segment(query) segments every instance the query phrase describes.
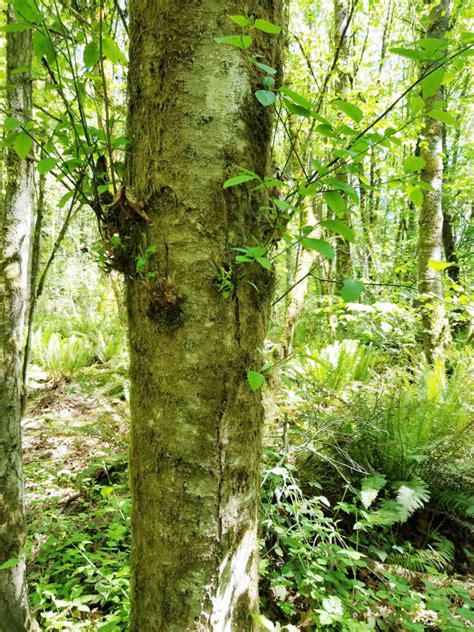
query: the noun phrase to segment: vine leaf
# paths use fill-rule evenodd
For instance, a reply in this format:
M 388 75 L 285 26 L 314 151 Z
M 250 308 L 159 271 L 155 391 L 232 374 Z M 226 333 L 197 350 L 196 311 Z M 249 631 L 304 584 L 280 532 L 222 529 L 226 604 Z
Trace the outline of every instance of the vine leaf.
M 254 392 L 262 388 L 266 380 L 264 375 L 262 373 L 254 371 L 247 371 L 247 380 L 251 388 Z

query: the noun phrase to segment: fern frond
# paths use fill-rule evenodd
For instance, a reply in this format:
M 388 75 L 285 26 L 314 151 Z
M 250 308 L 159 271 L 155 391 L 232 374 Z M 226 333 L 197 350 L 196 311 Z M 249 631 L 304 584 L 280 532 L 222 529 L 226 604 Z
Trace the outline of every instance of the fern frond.
M 387 482 L 387 478 L 383 475 L 377 473 L 365 478 L 362 483 L 361 489 L 360 496 L 362 503 L 367 510 L 377 497 L 380 491 L 385 485 Z
M 397 501 L 400 507 L 401 519 L 402 522 L 406 521 L 416 510 L 421 508 L 430 500 L 430 493 L 427 484 L 420 477 L 415 477 L 407 482 L 401 483 L 397 493 Z

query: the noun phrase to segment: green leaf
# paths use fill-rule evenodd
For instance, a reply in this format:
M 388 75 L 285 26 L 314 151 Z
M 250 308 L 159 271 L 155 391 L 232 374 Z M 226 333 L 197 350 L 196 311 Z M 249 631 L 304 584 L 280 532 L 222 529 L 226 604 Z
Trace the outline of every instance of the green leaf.
M 56 54 L 49 37 L 39 30 L 34 32 L 33 37 L 33 47 L 35 54 L 38 59 L 45 57 L 50 64 L 54 63 L 56 58 Z
M 34 0 L 13 0 L 13 7 L 17 16 L 21 18 L 23 21 L 36 24 L 38 25 L 41 24 L 43 18 L 41 13 L 38 10 L 35 4 Z
M 20 561 L 18 558 L 11 558 L 0 565 L 0 571 L 3 570 L 7 570 L 5 569 L 11 568 L 17 565 Z
M 331 105 L 337 109 L 343 112 L 357 123 L 361 121 L 363 117 L 363 113 L 361 109 L 356 105 L 346 101 L 339 99 L 331 101 Z
M 268 270 L 272 270 L 273 266 L 272 261 L 265 257 L 257 257 L 256 260 L 262 267 Z
M 24 122 L 16 118 L 12 117 L 6 117 L 4 121 L 4 128 L 6 132 L 14 131 L 17 127 L 21 127 L 20 128 L 24 126 Z
M 440 67 L 434 71 L 421 81 L 422 93 L 424 99 L 428 98 L 434 95 L 440 86 L 442 82 L 445 72 L 444 68 Z
M 307 109 L 311 109 L 315 106 L 307 99 L 301 95 L 285 86 L 280 87 L 280 92 L 286 96 L 299 105 Z
M 261 82 L 264 87 L 266 88 L 270 88 L 274 86 L 275 82 L 275 78 L 267 75 L 263 77 Z
M 425 103 L 423 99 L 419 96 L 414 96 L 410 101 L 410 107 L 413 114 L 417 114 L 418 112 L 422 111 L 425 105 Z
M 251 22 L 250 19 L 245 16 L 241 15 L 229 15 L 228 18 L 243 28 L 248 26 Z
M 332 188 L 343 190 L 356 204 L 359 203 L 359 196 L 356 190 L 346 182 L 342 180 L 335 178 L 324 178 L 321 183 Z
M 247 35 L 237 36 L 239 35 L 231 35 L 227 36 L 217 37 L 213 40 L 219 44 L 225 44 L 234 46 L 242 50 L 247 49 L 250 47 L 253 41 L 252 37 Z
M 447 48 L 447 41 L 445 40 L 434 38 L 423 38 L 416 43 L 429 53 L 431 53 Z
M 262 373 L 253 371 L 247 371 L 247 379 L 249 384 L 252 391 L 256 391 L 262 388 L 266 380 L 265 377 Z
M 263 106 L 267 107 L 275 103 L 276 97 L 275 93 L 271 91 L 267 90 L 259 90 L 254 93 L 257 99 Z
M 419 187 L 416 187 L 410 191 L 409 196 L 410 201 L 417 207 L 421 207 L 424 198 L 423 193 Z
M 317 252 L 323 256 L 330 259 L 334 258 L 335 252 L 331 245 L 327 241 L 323 240 L 316 239 L 310 238 L 305 238 L 302 243 L 303 247 L 309 249 L 313 250 Z
M 62 196 L 58 203 L 58 207 L 61 208 L 63 208 L 68 201 L 73 198 L 74 194 L 74 191 L 68 191 L 67 193 Z
M 100 51 L 99 42 L 93 41 L 85 46 L 83 56 L 83 61 L 85 66 L 89 68 L 94 68 L 99 61 L 100 57 Z
M 320 134 L 329 138 L 337 139 L 338 137 L 331 125 L 326 124 L 322 124 L 315 127 L 315 131 Z
M 337 213 L 341 213 L 345 211 L 346 207 L 346 204 L 341 194 L 336 191 L 328 191 L 323 193 L 323 197 L 326 203 L 331 210 Z
M 266 64 L 260 62 L 254 61 L 255 65 L 261 70 L 271 75 L 275 75 L 278 71 L 276 69 Z
M 355 238 L 355 234 L 353 230 L 344 222 L 340 220 L 324 220 L 321 224 L 322 226 L 330 231 L 340 235 L 345 239 L 349 241 L 353 242 Z
M 18 32 L 22 32 L 30 28 L 32 24 L 24 22 L 15 22 L 7 24 L 0 26 L 0 32 L 13 33 Z
M 448 263 L 430 259 L 428 262 L 429 267 L 434 270 L 437 271 L 442 271 L 453 265 L 452 263 Z
M 16 152 L 20 159 L 25 159 L 29 154 L 33 145 L 33 139 L 29 135 L 24 132 L 20 132 L 14 139 L 13 146 Z
M 264 32 L 272 34 L 279 34 L 281 31 L 281 27 L 268 21 L 261 19 L 256 19 L 254 24 L 256 28 Z
M 466 43 L 474 43 L 474 32 L 467 31 L 463 31 L 460 35 L 462 41 Z
M 38 170 L 40 174 L 44 174 L 52 170 L 59 162 L 59 160 L 54 158 L 47 158 L 40 160 L 38 163 Z
M 237 175 L 230 178 L 224 182 L 223 187 L 225 189 L 247 182 L 257 179 L 259 177 L 255 174 L 241 173 Z
M 404 161 L 403 165 L 405 173 L 410 173 L 422 170 L 426 166 L 426 161 L 422 158 L 418 156 L 413 155 L 406 158 Z
M 106 35 L 102 39 L 102 51 L 105 56 L 114 64 L 120 63 L 125 64 L 128 62 L 126 57 L 112 37 Z
M 120 136 L 112 140 L 112 146 L 117 149 L 125 147 L 130 144 L 130 139 L 126 136 Z
M 390 50 L 390 52 L 394 53 L 401 56 L 419 61 L 425 59 L 425 55 L 423 52 L 405 48 L 401 47 L 395 47 Z
M 362 281 L 356 280 L 347 279 L 343 281 L 343 286 L 340 293 L 345 303 L 354 302 L 358 300 L 361 294 L 365 290 L 365 285 Z
M 438 109 L 434 109 L 427 113 L 430 117 L 436 120 L 448 125 L 456 125 L 457 121 L 455 117 L 449 113 L 443 110 Z

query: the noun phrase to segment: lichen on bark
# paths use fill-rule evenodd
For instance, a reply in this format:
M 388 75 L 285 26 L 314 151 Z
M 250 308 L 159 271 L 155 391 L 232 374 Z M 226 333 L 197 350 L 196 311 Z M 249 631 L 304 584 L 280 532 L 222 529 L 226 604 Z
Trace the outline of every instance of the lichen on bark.
M 443 184 L 443 142 L 444 124 L 426 114 L 420 144 L 420 156 L 426 162 L 420 174 L 422 180 L 428 185 L 423 192 L 423 202 L 420 210 L 419 221 L 418 260 L 418 289 L 421 296 L 420 305 L 423 327 L 423 342 L 425 354 L 429 362 L 433 362 L 437 357 L 441 357 L 449 335 L 449 331 L 444 306 L 441 273 L 430 265 L 430 260 L 442 261 L 443 241 L 442 235 L 443 225 L 442 190 Z M 450 0 L 442 0 L 432 7 L 429 2 L 430 10 L 427 37 L 441 39 L 446 35 L 449 25 Z M 443 99 L 443 87 L 439 86 L 435 93 L 427 98 L 425 106 L 428 113 L 435 102 Z

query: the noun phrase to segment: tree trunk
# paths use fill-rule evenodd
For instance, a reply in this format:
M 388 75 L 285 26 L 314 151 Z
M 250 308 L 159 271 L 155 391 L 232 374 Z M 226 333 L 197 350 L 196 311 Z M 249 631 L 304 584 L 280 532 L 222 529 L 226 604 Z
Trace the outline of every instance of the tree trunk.
M 420 148 L 420 155 L 426 163 L 421 173 L 422 180 L 430 185 L 430 189 L 425 191 L 419 219 L 418 264 L 418 287 L 420 294 L 424 295 L 421 305 L 423 328 L 423 343 L 426 357 L 430 363 L 442 353 L 448 328 L 446 323 L 441 274 L 428 265 L 430 260 L 441 261 L 443 248 L 442 232 L 443 226 L 442 194 L 443 178 L 443 138 L 444 124 L 426 115 Z M 450 0 L 443 0 L 431 10 L 427 37 L 442 39 L 448 31 Z M 443 90 L 441 86 L 435 94 L 426 99 L 426 110 L 431 111 L 433 102 L 443 99 Z
M 349 76 L 346 67 L 349 51 L 348 35 L 346 26 L 352 15 L 346 0 L 334 0 L 334 21 L 335 25 L 334 50 L 339 49 L 338 67 L 335 84 L 335 94 L 337 98 L 347 99 L 348 93 L 350 86 Z M 351 249 L 349 241 L 337 234 L 336 239 L 337 250 L 336 259 L 336 280 L 341 283 L 345 279 L 350 278 L 352 274 Z M 347 172 L 343 169 L 336 176 L 341 180 L 347 183 L 348 179 Z M 350 225 L 350 218 L 348 215 L 345 219 L 347 224 Z
M 127 167 L 129 194 L 138 200 L 150 221 L 130 212 L 123 240 L 130 264 L 127 287 L 131 365 L 131 436 L 130 459 L 132 499 L 132 632 L 155 632 L 195 630 L 222 632 L 253 630 L 249 613 L 258 609 L 258 548 L 259 467 L 262 419 L 261 396 L 249 389 L 245 372 L 259 369 L 273 285 L 273 274 L 255 263 L 242 269 L 246 276 L 236 279 L 236 290 L 227 301 L 218 291 L 216 281 L 220 266 L 229 269 L 236 253 L 231 248 L 263 243 L 273 228 L 259 209 L 264 194 L 253 194 L 249 185 L 223 190 L 223 183 L 241 164 L 262 176 L 268 172 L 272 114 L 256 102 L 251 71 L 237 48 L 215 44 L 213 38 L 234 29 L 226 16 L 237 12 L 234 1 L 203 0 L 178 3 L 171 0 L 135 0 L 131 6 L 129 92 L 129 134 L 133 144 Z M 283 0 L 252 0 L 247 5 L 248 14 L 280 23 Z M 269 64 L 278 66 L 281 38 L 252 32 L 256 46 Z M 136 274 L 135 260 L 151 246 L 144 270 Z
M 38 183 L 38 189 L 34 227 L 32 231 L 28 286 L 28 294 L 27 298 L 25 340 L 23 356 L 22 373 L 22 394 L 21 411 L 23 417 L 27 403 L 27 382 L 31 351 L 31 344 L 37 304 L 38 300 L 37 291 L 39 275 L 41 248 L 41 239 L 45 206 L 46 203 L 45 198 L 46 174 L 41 174 Z
M 7 154 L 7 186 L 4 206 L 0 209 L 0 565 L 10 560 L 18 560 L 12 567 L 0 571 L 0 627 L 7 632 L 20 632 L 31 628 L 25 579 L 25 564 L 21 553 L 26 533 L 23 484 L 21 434 L 21 382 L 24 321 L 28 290 L 29 253 L 33 216 L 33 193 L 34 181 L 32 160 L 20 160 L 11 147 Z M 32 87 L 30 71 L 15 73 L 17 67 L 31 68 L 31 30 L 17 33 L 7 33 L 7 105 L 10 116 L 26 122 L 31 116 Z M 8 21 L 15 21 L 11 5 L 8 10 Z

